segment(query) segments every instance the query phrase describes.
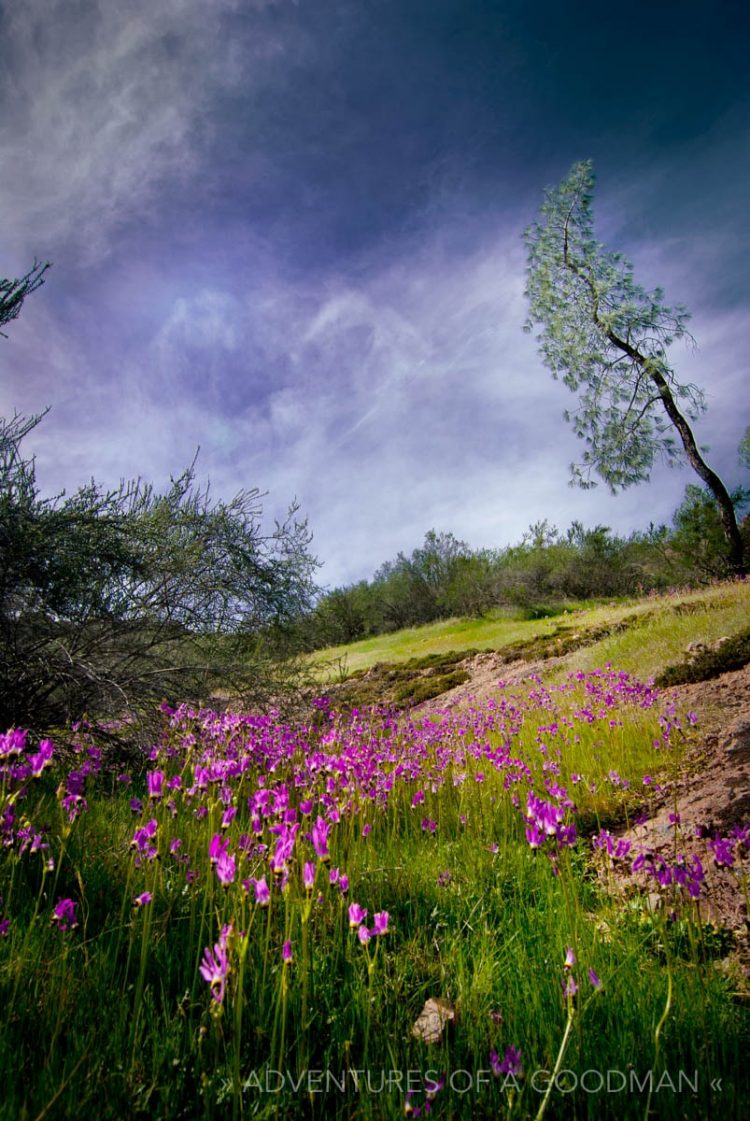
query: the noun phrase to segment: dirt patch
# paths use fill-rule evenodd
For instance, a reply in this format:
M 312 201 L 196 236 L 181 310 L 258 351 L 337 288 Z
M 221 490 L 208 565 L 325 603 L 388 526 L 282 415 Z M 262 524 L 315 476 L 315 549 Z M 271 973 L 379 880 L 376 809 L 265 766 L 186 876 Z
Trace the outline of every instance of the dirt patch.
M 716 679 L 664 690 L 664 695 L 675 703 L 678 712 L 697 714 L 696 742 L 687 754 L 682 772 L 674 781 L 665 784 L 649 818 L 623 835 L 638 846 L 666 856 L 678 851 L 690 859 L 695 853 L 703 865 L 705 877 L 701 907 L 707 920 L 735 931 L 737 952 L 746 973 L 750 966 L 750 917 L 748 911 L 748 879 L 750 864 L 747 854 L 731 868 L 717 864 L 711 843 L 716 837 L 726 838 L 734 828 L 750 823 L 750 665 L 741 670 L 724 674 Z M 744 891 L 737 881 L 744 875 Z
M 473 654 L 459 663 L 468 676 L 467 681 L 412 709 L 413 716 L 427 716 L 474 704 L 480 705 L 496 695 L 500 683 L 507 685 L 520 685 L 532 677 L 547 671 L 553 666 L 563 661 L 563 656 L 549 656 L 531 661 L 518 658 L 509 659 L 498 652 L 489 651 Z
M 700 902 L 700 918 L 732 932 L 734 948 L 728 960 L 744 979 L 741 984 L 746 988 L 750 977 L 750 916 L 748 910 L 748 880 L 750 876 L 750 858 L 745 848 L 744 858 L 731 868 L 717 864 L 711 844 L 717 837 L 726 838 L 734 827 L 750 824 L 750 666 L 704 681 L 661 690 L 666 704 L 674 703 L 677 715 L 696 714 L 691 744 L 678 777 L 663 784 L 651 807 L 649 818 L 621 835 L 638 849 L 673 858 L 682 853 L 688 861 L 697 854 L 705 872 Z M 498 653 L 476 654 L 462 663 L 471 680 L 416 708 L 413 714 L 427 716 L 472 704 L 480 704 L 497 695 L 498 682 L 520 685 L 564 659 L 560 658 L 509 662 Z M 737 883 L 744 873 L 744 889 Z

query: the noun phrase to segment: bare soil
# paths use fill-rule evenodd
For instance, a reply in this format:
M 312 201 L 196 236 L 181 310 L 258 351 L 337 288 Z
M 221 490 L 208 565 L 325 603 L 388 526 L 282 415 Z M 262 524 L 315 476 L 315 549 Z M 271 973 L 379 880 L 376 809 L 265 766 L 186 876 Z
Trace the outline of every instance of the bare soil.
M 750 916 L 748 912 L 748 880 L 750 876 L 750 857 L 732 870 L 717 866 L 706 841 L 718 835 L 725 838 L 733 826 L 750 823 L 750 665 L 705 682 L 673 687 L 662 691 L 666 703 L 674 702 L 678 716 L 695 713 L 698 720 L 690 734 L 689 746 L 677 777 L 661 784 L 661 791 L 652 803 L 649 819 L 622 834 L 642 848 L 674 856 L 675 847 L 688 858 L 697 852 L 706 874 L 700 906 L 703 919 L 733 931 L 735 948 L 729 965 L 738 967 L 746 982 L 750 976 Z M 428 715 L 473 703 L 481 703 L 497 693 L 498 682 L 521 684 L 534 673 L 543 673 L 561 659 L 506 663 L 498 653 L 477 654 L 464 664 L 472 676 L 469 682 L 419 706 L 413 713 Z M 744 890 L 737 884 L 744 874 Z M 679 814 L 679 824 L 669 818 Z

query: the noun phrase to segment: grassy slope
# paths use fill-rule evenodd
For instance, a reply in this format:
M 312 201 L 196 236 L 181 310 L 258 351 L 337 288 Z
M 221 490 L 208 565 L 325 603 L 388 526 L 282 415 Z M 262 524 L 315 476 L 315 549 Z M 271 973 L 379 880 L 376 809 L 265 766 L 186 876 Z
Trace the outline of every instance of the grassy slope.
M 522 620 L 498 616 L 479 619 L 454 619 L 414 628 L 316 652 L 311 659 L 322 682 L 333 681 L 380 663 L 399 663 L 412 658 L 452 651 L 483 649 L 502 651 L 505 647 L 547 636 L 561 626 L 569 627 L 573 635 L 595 627 L 611 627 L 633 616 L 649 616 L 642 624 L 583 646 L 568 656 L 565 669 L 587 669 L 610 662 L 618 668 L 648 677 L 668 664 L 681 660 L 686 645 L 692 641 L 711 641 L 725 635 L 732 635 L 747 627 L 750 620 L 750 583 L 717 585 L 711 588 L 607 604 L 574 611 L 552 619 Z
M 266 729 L 256 738 L 258 765 L 231 778 L 236 819 L 223 828 L 218 784 L 204 794 L 191 788 L 195 758 L 237 761 L 234 719 L 212 723 L 186 715 L 151 757 L 152 770 L 187 780 L 169 788 L 171 798 L 147 798 L 142 784 L 88 782 L 88 809 L 71 822 L 58 807 L 59 772 L 46 773 L 21 804 L 30 821 L 50 823 L 46 839 L 57 866 L 50 880 L 37 854 L 0 848 L 0 892 L 9 924 L 1 943 L 0 1121 L 79 1118 L 225 1121 L 227 1117 L 393 1121 L 405 1115 L 404 1093 L 270 1094 L 249 1079 L 257 1071 L 373 1070 L 427 1072 L 475 1078 L 471 1094 L 448 1084 L 435 1101 L 434 1118 L 538 1120 L 542 1096 L 531 1082 L 535 1071 L 551 1071 L 565 1041 L 564 1070 L 588 1077 L 595 1091 L 556 1092 L 544 1121 L 618 1121 L 750 1116 L 748 1011 L 712 961 L 726 947 L 689 901 L 665 886 L 665 906 L 655 908 L 636 884 L 625 901 L 601 890 L 590 833 L 624 820 L 652 796 L 643 774 L 659 775 L 684 748 L 682 735 L 669 752 L 654 747 L 659 712 L 600 675 L 598 681 L 516 692 L 504 709 L 446 717 L 442 724 L 334 719 L 322 739 Z M 608 659 L 644 674 L 680 657 L 687 642 L 733 633 L 749 624 L 750 587 L 726 586 L 702 592 L 604 607 L 567 617 L 573 634 L 635 615 L 648 621 L 574 651 L 566 663 L 597 666 Z M 322 807 L 338 767 L 320 762 L 322 748 L 366 779 L 330 832 L 330 862 L 317 861 L 315 891 L 306 889 L 299 873 L 314 854 L 304 826 L 300 831 L 288 886 L 273 884 L 271 906 L 255 906 L 243 877 L 270 875 L 261 850 L 247 853 L 248 800 L 264 783 L 300 799 L 299 777 Z M 427 654 L 457 645 L 499 647 L 555 631 L 561 620 L 526 622 L 497 620 L 419 629 L 369 644 L 371 660 Z M 522 763 L 542 796 L 549 776 L 575 791 L 580 841 L 553 854 L 549 836 L 530 847 Z M 596 1091 L 596 1071 L 632 1071 L 642 1080 L 650 1070 L 701 1072 L 698 1096 L 664 1090 L 650 1104 L 644 1091 Z M 459 1020 L 438 1046 L 416 1039 L 411 1028 L 426 1000 L 442 994 L 459 1007 Z M 227 993 L 218 1004 L 198 966 L 229 922 Z M 390 921 L 388 934 L 361 945 L 346 911 L 354 900 Z M 490 1052 L 520 1047 L 526 1076 L 515 1086 L 487 1074 Z M 236 877 L 220 888 L 209 848 L 219 829 L 238 864 Z M 134 860 L 133 836 L 153 821 L 160 859 Z M 63 896 L 76 902 L 80 928 L 59 931 L 50 912 Z M 577 1004 L 563 996 L 569 946 L 576 954 Z M 371 759 L 391 783 L 371 783 L 366 765 Z M 330 879 L 331 867 L 347 874 L 347 892 Z M 291 966 L 281 965 L 284 939 L 294 948 Z M 133 905 L 144 888 L 153 893 L 152 903 Z M 710 1090 L 712 1078 L 724 1079 L 721 1098 Z M 129 808 L 134 793 L 144 800 L 141 814 Z M 589 968 L 603 981 L 595 990 Z M 264 840 L 275 847 L 278 829 Z

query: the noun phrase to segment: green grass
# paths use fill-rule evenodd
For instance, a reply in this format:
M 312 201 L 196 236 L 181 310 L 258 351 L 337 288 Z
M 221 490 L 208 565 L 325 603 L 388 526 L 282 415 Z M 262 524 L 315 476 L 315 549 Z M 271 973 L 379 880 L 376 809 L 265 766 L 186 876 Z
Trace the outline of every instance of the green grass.
M 502 651 L 525 644 L 531 645 L 529 657 L 540 657 L 540 651 L 533 648 L 536 639 L 549 655 L 556 653 L 553 635 L 579 636 L 584 646 L 569 658 L 568 669 L 588 668 L 610 660 L 630 672 L 650 675 L 673 660 L 679 660 L 688 641 L 708 641 L 740 631 L 750 615 L 750 583 L 720 584 L 704 589 L 572 609 L 552 618 L 528 620 L 501 614 L 479 619 L 449 620 L 378 636 L 347 645 L 328 648 L 311 655 L 311 664 L 321 683 L 336 682 L 381 663 L 389 666 L 430 655 L 482 650 Z M 612 635 L 593 644 L 588 641 L 587 632 L 596 628 L 618 628 L 625 620 L 630 624 L 625 632 Z M 643 629 L 631 625 L 643 619 Z
M 750 582 L 718 586 L 686 595 L 664 597 L 635 606 L 634 613 L 653 612 L 642 627 L 635 627 L 572 653 L 566 663 L 566 670 L 585 670 L 610 662 L 626 671 L 645 677 L 653 676 L 666 666 L 684 660 L 686 647 L 693 641 L 710 642 L 724 636 L 733 636 L 746 629 L 750 611 Z
M 567 666 L 588 657 L 595 674 L 499 691 L 492 704 L 415 724 L 409 717 L 321 714 L 307 729 L 185 713 L 166 731 L 147 766 L 180 781 L 159 799 L 102 771 L 85 779 L 88 809 L 71 824 L 59 804 L 59 785 L 96 754 L 90 739 L 59 769 L 21 787 L 4 771 L 0 814 L 16 813 L 14 828 L 44 828 L 48 850 L 20 852 L 21 842 L 0 847 L 0 915 L 11 922 L 0 942 L 0 1121 L 49 1121 L 95 1115 L 103 1121 L 223 1121 L 226 1117 L 388 1120 L 404 1117 L 411 1071 L 415 1107 L 425 1106 L 425 1081 L 447 1076 L 432 1105 L 432 1118 L 537 1120 L 544 1101 L 544 1071 L 615 1072 L 640 1081 L 617 1091 L 556 1087 L 545 1107 L 545 1121 L 647 1121 L 647 1116 L 744 1118 L 750 1108 L 750 1015 L 733 976 L 714 965 L 732 946 L 732 935 L 707 928 L 700 905 L 674 884 L 658 887 L 665 905 L 651 911 L 644 887 L 626 875 L 626 894 L 606 891 L 609 858 L 592 843 L 600 828 L 630 822 L 654 790 L 643 774 L 664 778 L 678 768 L 694 734 L 685 723 L 669 745 L 663 712 L 653 692 L 600 670 L 604 650 L 658 668 L 689 642 L 746 627 L 747 590 L 731 586 L 685 596 L 595 608 L 569 620 L 576 630 L 631 621 L 626 629 L 568 655 Z M 241 881 L 266 875 L 286 798 L 302 825 L 267 909 L 257 905 Z M 563 825 L 578 827 L 570 845 L 543 837 L 531 848 L 524 811 L 530 791 L 561 812 Z M 411 1029 L 427 999 L 451 999 L 457 1019 L 437 1045 L 415 1038 Z M 215 946 L 227 922 L 230 965 L 224 1000 L 218 1004 L 198 968 L 205 950 Z M 351 902 L 390 916 L 388 933 L 362 945 L 347 913 Z M 209 841 L 221 835 L 239 863 L 233 882 L 221 887 L 209 857 Z M 511 1081 L 491 1074 L 490 1053 L 521 1048 L 525 1075 Z M 308 835 L 317 814 L 334 809 L 329 860 L 317 859 Z M 247 801 L 264 789 L 285 795 L 257 834 Z M 130 839 L 149 820 L 155 821 L 158 858 L 137 863 Z M 63 896 L 76 900 L 79 926 L 64 933 L 51 922 L 52 907 Z M 451 659 L 421 651 L 422 682 L 446 676 Z M 525 640 L 556 631 L 558 620 L 524 630 Z M 301 874 L 308 860 L 316 868 L 314 889 L 305 890 Z M 505 621 L 505 640 L 519 642 L 519 621 Z M 330 878 L 334 867 L 350 879 L 346 894 Z M 562 993 L 571 972 L 580 988 L 574 998 Z M 138 909 L 132 900 L 147 888 L 154 901 Z M 648 1072 L 663 1088 L 648 1101 Z M 739 848 L 734 890 L 744 890 Z M 681 1071 L 697 1086 L 675 1090 Z M 282 945 L 290 940 L 292 964 L 282 964 Z M 371 1073 L 357 1094 L 354 1071 Z M 327 1072 L 335 1085 L 315 1084 L 316 1072 Z M 563 966 L 569 946 L 577 958 L 571 970 Z M 228 802 L 238 814 L 221 826 Z M 378 1090 L 391 1071 L 402 1079 Z M 685 841 L 676 830 L 674 859 Z M 555 789 L 570 791 L 574 808 Z M 213 778 L 199 770 L 211 760 Z M 603 981 L 593 988 L 589 968 Z
M 478 619 L 452 619 L 377 636 L 346 645 L 328 648 L 311 655 L 311 663 L 324 681 L 369 668 L 380 662 L 397 663 L 427 655 L 473 649 L 480 650 L 495 649 L 513 642 L 520 642 L 548 632 L 556 620 L 530 620 L 510 617 L 505 613 Z

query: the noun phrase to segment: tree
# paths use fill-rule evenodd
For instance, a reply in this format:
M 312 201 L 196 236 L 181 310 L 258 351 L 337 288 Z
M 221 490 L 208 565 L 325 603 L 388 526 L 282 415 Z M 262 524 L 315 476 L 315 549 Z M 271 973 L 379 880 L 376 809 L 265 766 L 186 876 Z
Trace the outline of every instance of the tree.
M 33 267 L 24 277 L 16 279 L 0 278 L 0 328 L 17 318 L 20 313 L 25 298 L 41 286 L 44 282 L 44 275 L 50 267 L 49 263 L 41 264 L 35 261 Z M 5 338 L 4 332 L 0 329 L 0 334 Z
M 667 544 L 667 560 L 675 571 L 677 579 L 692 583 L 727 577 L 729 573 L 724 537 L 715 502 L 707 489 L 690 483 L 686 488 L 684 498 L 673 516 L 673 529 Z M 750 495 L 744 488 L 739 488 L 731 493 L 735 509 L 740 512 L 749 505 Z M 741 532 L 750 529 L 746 521 L 740 528 Z
M 23 457 L 19 444 L 40 421 L 41 416 L 0 421 L 0 727 L 23 724 L 37 729 L 78 718 L 83 714 L 143 716 L 161 698 L 207 702 L 216 689 L 255 705 L 280 698 L 297 680 L 286 637 L 312 600 L 315 561 L 309 553 L 310 535 L 293 504 L 286 520 L 269 532 L 262 529 L 259 491 L 242 491 L 229 502 L 215 501 L 196 484 L 193 464 L 161 494 L 139 479 L 106 491 L 93 481 L 69 496 L 41 498 L 36 484 L 33 459 Z
M 709 490 L 717 506 L 732 570 L 744 574 L 743 543 L 730 494 L 718 475 L 705 462 L 689 424 L 706 408 L 702 391 L 694 385 L 679 383 L 665 355 L 670 343 L 686 335 L 687 310 L 666 305 L 661 288 L 649 293 L 634 282 L 632 266 L 618 253 L 611 252 L 594 239 L 591 206 L 594 182 L 591 162 L 577 162 L 559 186 L 547 191 L 540 218 L 525 231 L 528 255 L 527 294 L 530 309 L 525 331 L 542 326 L 537 338 L 546 366 L 580 397 L 577 411 L 564 414 L 578 436 L 588 444 L 580 465 L 572 465 L 573 483 L 585 487 L 593 486 L 592 471 L 599 475 L 614 492 L 648 479 L 658 455 L 673 463 L 685 458 Z
M 229 502 L 215 501 L 196 484 L 194 463 L 161 494 L 139 479 L 106 491 L 93 481 L 69 496 L 45 499 L 37 491 L 33 459 L 25 458 L 19 444 L 43 419 L 18 417 L 0 423 L 0 727 L 21 724 L 39 729 L 89 714 L 143 718 L 160 698 L 208 702 L 216 689 L 257 706 L 279 698 L 297 681 L 285 637 L 312 600 L 315 561 L 309 553 L 310 535 L 293 504 L 286 520 L 269 532 L 262 529 L 259 491 L 242 491 Z

